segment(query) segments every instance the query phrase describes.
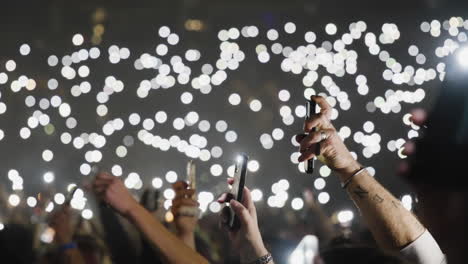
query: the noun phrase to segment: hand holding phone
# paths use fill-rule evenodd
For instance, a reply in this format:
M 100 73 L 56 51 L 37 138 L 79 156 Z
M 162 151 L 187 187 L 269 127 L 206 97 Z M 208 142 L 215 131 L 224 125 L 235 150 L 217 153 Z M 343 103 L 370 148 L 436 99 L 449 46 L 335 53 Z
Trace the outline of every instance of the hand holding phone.
M 307 111 L 306 118 L 307 119 L 311 118 L 313 115 L 317 114 L 316 111 L 316 102 L 315 102 L 311 100 L 307 100 L 306 107 Z M 310 159 L 306 161 L 304 161 L 304 167 L 307 174 L 313 174 L 315 166 L 315 157 L 314 159 Z M 317 148 L 316 153 L 317 155 L 321 154 L 319 153 L 320 149 L 319 144 L 317 144 Z M 313 128 L 313 131 L 316 131 L 316 128 Z

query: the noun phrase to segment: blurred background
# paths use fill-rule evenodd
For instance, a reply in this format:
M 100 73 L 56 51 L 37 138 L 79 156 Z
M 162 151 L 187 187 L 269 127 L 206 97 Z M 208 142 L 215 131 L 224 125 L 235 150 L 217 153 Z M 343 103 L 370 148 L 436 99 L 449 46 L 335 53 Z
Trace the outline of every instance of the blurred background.
M 304 209 L 304 190 L 309 190 L 330 215 L 348 209 L 344 221 L 358 221 L 356 211 L 330 170 L 318 162 L 314 175 L 303 174 L 297 161 L 297 148 L 292 141 L 293 136 L 302 130 L 306 97 L 316 93 L 326 95 L 334 108 L 334 125 L 358 160 L 372 171 L 378 180 L 411 207 L 408 189 L 396 173 L 404 141 L 419 135 L 419 128 L 409 122 L 409 111 L 415 107 L 429 108 L 440 87 L 440 79 L 444 73 L 444 59 L 460 43 L 466 42 L 468 25 L 463 2 L 435 0 L 413 1 L 278 1 L 177 0 L 169 1 L 82 1 L 23 1 L 17 4 L 3 3 L 0 9 L 0 173 L 4 199 L 12 206 L 27 203 L 31 208 L 41 192 L 66 194 L 69 184 L 83 184 L 98 170 L 108 170 L 125 180 L 126 185 L 138 195 L 146 188 L 159 189 L 166 209 L 170 206 L 170 184 L 176 180 L 184 180 L 186 163 L 194 159 L 197 166 L 197 186 L 202 208 L 208 215 L 220 209 L 210 202 L 227 188 L 225 178 L 232 174 L 234 160 L 239 152 L 246 152 L 251 158 L 247 183 L 261 207 L 271 207 L 275 214 Z M 84 198 L 74 204 L 77 209 L 92 209 Z

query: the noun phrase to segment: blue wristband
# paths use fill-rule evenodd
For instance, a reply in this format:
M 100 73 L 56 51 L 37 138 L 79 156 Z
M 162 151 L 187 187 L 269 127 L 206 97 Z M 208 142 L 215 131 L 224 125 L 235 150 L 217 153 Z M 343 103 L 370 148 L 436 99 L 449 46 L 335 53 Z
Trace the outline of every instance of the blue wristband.
M 59 246 L 58 250 L 61 252 L 65 251 L 69 249 L 73 249 L 77 248 L 77 244 L 74 242 L 69 242 L 71 243 L 64 244 L 60 246 Z

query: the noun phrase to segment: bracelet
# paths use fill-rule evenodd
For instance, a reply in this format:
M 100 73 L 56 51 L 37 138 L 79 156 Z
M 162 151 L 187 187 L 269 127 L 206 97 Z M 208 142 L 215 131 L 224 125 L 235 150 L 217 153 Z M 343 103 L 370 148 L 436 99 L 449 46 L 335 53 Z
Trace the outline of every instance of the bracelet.
M 250 264 L 265 264 L 270 263 L 273 259 L 272 255 L 270 254 L 272 253 L 268 253 L 267 255 L 261 257 L 256 260 L 249 263 Z
M 363 170 L 366 170 L 366 167 L 364 167 L 362 168 L 352 175 L 341 184 L 341 187 L 344 189 L 348 188 L 347 187 L 350 183 L 353 178 L 357 175 L 365 171 Z
M 69 249 L 73 249 L 77 248 L 77 244 L 74 242 L 69 242 L 71 243 L 64 244 L 59 247 L 58 250 L 61 252 L 65 251 Z

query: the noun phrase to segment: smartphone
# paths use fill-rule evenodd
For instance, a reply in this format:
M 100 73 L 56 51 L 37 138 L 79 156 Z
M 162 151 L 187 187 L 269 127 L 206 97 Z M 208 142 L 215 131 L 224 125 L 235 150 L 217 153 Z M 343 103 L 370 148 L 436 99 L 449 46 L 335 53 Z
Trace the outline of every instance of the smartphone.
M 306 105 L 306 109 L 307 111 L 306 116 L 306 120 L 310 118 L 316 114 L 316 104 L 315 102 L 311 100 L 307 100 Z M 304 161 L 304 165 L 305 171 L 307 174 L 313 174 L 315 166 L 315 158 L 313 158 L 306 161 Z M 319 155 L 320 153 L 319 154 L 320 148 L 318 143 L 317 145 L 316 151 L 316 155 Z M 316 131 L 316 128 L 313 128 L 312 131 Z
M 78 189 L 78 186 L 76 185 L 72 187 L 68 193 L 66 197 L 66 199 L 64 203 L 64 205 L 70 205 L 71 201 L 72 200 L 75 193 Z
M 191 189 L 196 190 L 196 166 L 192 160 L 188 162 L 187 167 L 187 182 L 190 190 Z
M 237 158 L 235 163 L 234 180 L 230 193 L 231 193 L 233 199 L 237 201 L 242 203 L 243 199 L 243 192 L 245 184 L 245 180 L 247 171 L 247 166 L 249 158 L 246 154 L 242 153 Z M 240 229 L 240 221 L 233 210 L 229 207 L 230 212 L 229 217 L 228 225 L 230 229 L 235 230 Z
M 141 202 L 140 202 L 143 206 L 143 207 L 147 209 L 148 211 L 153 212 L 157 211 L 159 209 L 159 205 L 160 191 L 158 190 L 154 190 L 146 189 L 143 193 L 141 198 Z

